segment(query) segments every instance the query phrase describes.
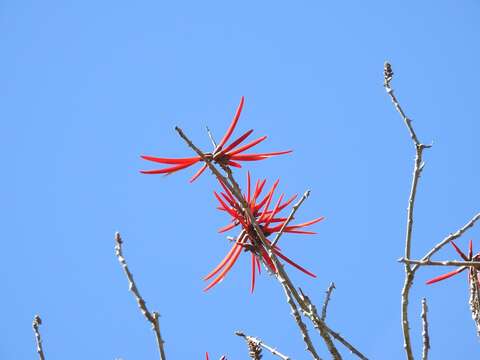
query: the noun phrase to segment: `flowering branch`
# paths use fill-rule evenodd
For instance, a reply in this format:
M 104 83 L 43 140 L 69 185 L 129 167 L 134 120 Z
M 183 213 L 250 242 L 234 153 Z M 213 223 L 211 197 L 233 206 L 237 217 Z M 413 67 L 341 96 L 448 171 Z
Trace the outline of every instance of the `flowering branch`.
M 151 323 L 153 332 L 154 331 L 158 347 L 161 360 L 166 360 L 166 357 L 164 349 L 164 342 L 161 336 L 159 321 L 159 316 L 160 316 L 158 312 L 150 312 L 147 307 L 145 301 L 140 294 L 137 287 L 132 275 L 128 267 L 125 257 L 123 256 L 122 247 L 123 241 L 121 237 L 119 232 L 115 232 L 115 254 L 127 278 L 129 285 L 129 289 L 133 294 L 141 312 L 147 320 Z
M 335 285 L 332 281 L 326 291 L 326 293 L 324 301 L 322 308 L 322 312 L 321 319 L 323 321 L 325 321 L 327 314 L 327 309 L 331 296 L 332 293 L 335 288 Z
M 260 346 L 269 351 L 274 355 L 282 359 L 283 360 L 291 360 L 291 358 L 279 352 L 279 351 L 272 347 L 266 344 L 260 339 L 247 335 L 240 331 L 236 331 L 235 333 L 236 335 L 244 338 L 247 342 L 247 344 L 251 344 L 252 343 L 258 345 L 256 346 Z
M 39 328 L 42 323 L 42 321 L 39 315 L 35 315 L 33 320 L 32 327 L 35 335 L 36 343 L 36 350 L 39 356 L 39 360 L 45 360 L 45 357 L 43 349 L 41 335 L 39 329 Z
M 422 298 L 422 310 L 421 314 L 422 324 L 422 333 L 423 345 L 422 356 L 422 360 L 427 360 L 428 358 L 428 352 L 430 348 L 430 341 L 428 327 L 428 320 L 427 316 L 428 308 L 426 298 Z
M 253 215 L 247 202 L 243 196 L 240 188 L 233 176 L 232 172 L 228 166 L 220 165 L 225 172 L 227 176 L 222 175 L 210 159 L 197 147 L 192 142 L 178 126 L 174 128 L 180 136 L 197 154 L 205 163 L 205 164 L 225 187 L 232 193 L 240 205 L 242 210 L 252 226 L 260 241 L 260 246 L 267 250 L 268 257 L 276 269 L 275 276 L 283 288 L 290 306 L 293 301 L 289 301 L 291 295 L 300 307 L 304 315 L 310 318 L 315 327 L 319 330 L 320 334 L 329 349 L 335 349 L 335 359 L 341 359 L 340 355 L 334 346 L 330 346 L 331 342 L 330 335 L 334 336 L 337 335 L 339 341 L 357 355 L 361 353 L 345 340 L 327 326 L 305 301 L 300 295 L 291 281 L 284 269 L 281 263 L 273 252 L 264 233 Z M 361 359 L 367 359 L 362 355 Z

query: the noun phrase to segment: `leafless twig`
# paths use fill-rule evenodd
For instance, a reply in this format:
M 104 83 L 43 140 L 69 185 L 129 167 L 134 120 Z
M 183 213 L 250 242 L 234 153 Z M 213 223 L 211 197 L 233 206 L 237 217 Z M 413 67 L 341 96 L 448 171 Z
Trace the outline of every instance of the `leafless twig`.
M 36 350 L 39 356 L 39 360 L 45 360 L 45 357 L 43 349 L 41 335 L 39 329 L 39 328 L 42 323 L 42 321 L 39 315 L 35 315 L 33 320 L 32 327 L 35 335 L 36 343 Z
M 401 116 L 408 130 L 416 151 L 412 181 L 407 210 L 407 222 L 405 240 L 405 253 L 404 258 L 410 259 L 413 227 L 414 215 L 414 209 L 418 183 L 424 166 L 423 159 L 423 150 L 432 146 L 426 145 L 420 142 L 412 125 L 412 121 L 406 115 L 398 101 L 391 86 L 391 81 L 393 78 L 393 71 L 389 63 L 385 61 L 384 72 L 384 85 L 387 93 L 390 97 L 395 107 Z M 405 264 L 405 279 L 402 291 L 402 298 L 401 302 L 402 306 L 402 327 L 404 342 L 404 347 L 406 354 L 408 360 L 413 360 L 414 358 L 411 343 L 408 313 L 409 294 L 414 278 L 414 273 L 409 264 Z
M 242 337 L 248 342 L 254 343 L 260 346 L 269 351 L 274 355 L 282 359 L 283 360 L 292 360 L 287 356 L 283 354 L 274 348 L 264 343 L 262 340 L 252 336 L 247 335 L 240 331 L 236 331 L 235 334 L 238 336 Z
M 335 288 L 335 285 L 332 281 L 326 291 L 326 293 L 324 301 L 322 308 L 322 312 L 321 319 L 323 321 L 325 321 L 327 314 L 327 309 L 331 296 L 332 293 Z
M 428 320 L 427 316 L 428 308 L 426 298 L 422 298 L 422 310 L 421 314 L 422 324 L 422 333 L 423 345 L 422 356 L 422 360 L 427 360 L 428 358 L 428 352 L 430 348 L 430 341 L 428 327 Z
M 166 357 L 164 349 L 164 342 L 161 336 L 159 321 L 159 312 L 150 312 L 147 307 L 145 301 L 140 294 L 137 287 L 132 275 L 128 267 L 125 257 L 123 256 L 122 247 L 123 241 L 118 231 L 115 235 L 115 254 L 127 278 L 129 285 L 129 289 L 133 294 L 141 312 L 147 320 L 151 323 L 153 332 L 154 331 L 158 347 L 161 360 L 166 360 Z
M 421 260 L 415 260 L 400 258 L 398 261 L 402 263 L 418 265 L 419 266 L 448 266 L 467 267 L 469 266 L 480 267 L 480 262 L 478 261 L 443 261 Z
M 206 126 L 206 130 L 209 137 L 212 143 L 214 150 L 217 146 L 217 144 L 208 126 Z

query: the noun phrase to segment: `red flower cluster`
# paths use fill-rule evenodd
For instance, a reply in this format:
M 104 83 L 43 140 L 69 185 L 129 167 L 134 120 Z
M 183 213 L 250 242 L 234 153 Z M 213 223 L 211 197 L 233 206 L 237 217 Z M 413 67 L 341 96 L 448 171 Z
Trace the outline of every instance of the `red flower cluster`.
M 219 194 L 215 191 L 214 193 L 220 205 L 218 209 L 228 213 L 232 219 L 231 223 L 220 229 L 221 234 L 240 225 L 241 231 L 231 249 L 215 269 L 205 276 L 204 280 L 209 280 L 217 274 L 216 278 L 203 290 L 207 290 L 223 280 L 238 258 L 242 250 L 251 251 L 251 293 L 254 289 L 256 268 L 260 274 L 260 261 L 264 262 L 269 270 L 275 273 L 277 269 L 262 245 L 252 224 L 231 192 L 220 182 L 224 191 Z M 284 202 L 284 194 L 280 195 L 274 206 L 270 208 L 275 190 L 278 185 L 278 180 L 274 183 L 269 191 L 262 197 L 262 192 L 266 183 L 266 179 L 256 181 L 255 189 L 252 194 L 250 173 L 247 173 L 247 191 L 244 197 L 256 221 L 266 237 L 280 231 L 288 218 L 277 216 L 282 210 L 289 206 L 296 197 L 296 195 Z M 301 229 L 321 221 L 323 216 L 304 223 L 286 226 L 283 231 L 287 233 L 306 234 L 315 234 L 314 232 Z M 274 254 L 301 271 L 315 278 L 315 275 L 293 261 L 282 253 L 279 247 L 275 245 L 272 250 Z M 267 239 L 268 245 L 272 243 Z
M 471 272 L 474 271 L 479 272 L 480 270 L 472 266 L 470 267 L 462 266 L 453 271 L 447 273 L 434 278 L 427 281 L 426 284 L 431 284 L 447 279 L 456 275 L 468 269 L 470 270 L 469 275 L 469 281 L 471 277 Z M 452 240 L 451 243 L 456 251 L 464 261 L 480 261 L 480 253 L 473 255 L 473 247 L 472 240 L 470 240 L 469 245 L 469 249 L 468 256 L 458 248 L 458 247 Z M 479 281 L 479 287 L 480 285 L 480 279 Z
M 263 153 L 245 154 L 244 152 L 264 141 L 268 136 L 263 136 L 242 146 L 238 146 L 254 131 L 251 129 L 226 146 L 225 145 L 230 138 L 238 122 L 244 103 L 243 95 L 234 117 L 229 127 L 220 142 L 215 148 L 212 153 L 205 154 L 206 157 L 219 164 L 241 168 L 240 161 L 254 161 L 266 159 L 273 156 L 290 153 L 291 150 Z M 184 158 L 165 158 L 143 155 L 141 157 L 146 160 L 158 163 L 173 165 L 162 169 L 148 170 L 142 170 L 141 173 L 148 174 L 170 174 L 189 167 L 204 160 L 199 156 Z M 207 169 L 207 164 L 204 164 L 194 175 L 189 182 L 193 182 Z
M 303 234 L 314 234 L 314 232 L 302 229 L 323 220 L 323 216 L 301 224 L 291 225 L 287 224 L 287 218 L 279 215 L 281 211 L 288 207 L 295 199 L 296 195 L 284 201 L 284 194 L 280 195 L 276 202 L 273 202 L 274 193 L 278 185 L 278 180 L 273 184 L 269 191 L 262 195 L 267 180 L 256 180 L 255 189 L 252 188 L 250 173 L 247 173 L 247 190 L 243 196 L 243 201 L 239 201 L 228 189 L 222 179 L 218 179 L 224 191 L 219 194 L 214 192 L 215 196 L 219 202 L 219 210 L 224 211 L 231 216 L 231 222 L 219 230 L 222 233 L 240 226 L 240 232 L 230 250 L 224 258 L 204 279 L 208 280 L 213 279 L 204 290 L 208 290 L 223 280 L 235 263 L 243 250 L 251 252 L 251 292 L 254 291 L 256 271 L 261 272 L 261 262 L 273 273 L 277 272 L 276 266 L 268 254 L 270 249 L 277 256 L 284 261 L 310 276 L 316 277 L 313 273 L 299 265 L 283 254 L 281 250 L 275 243 L 274 247 L 268 237 L 281 231 L 286 233 Z M 241 145 L 251 134 L 254 130 L 249 130 L 227 145 L 239 121 L 244 102 L 244 97 L 242 97 L 232 121 L 223 137 L 211 153 L 205 153 L 203 157 L 199 156 L 184 158 L 164 158 L 142 155 L 143 159 L 158 163 L 170 165 L 161 169 L 140 171 L 146 174 L 171 174 L 204 161 L 204 159 L 212 161 L 223 168 L 231 166 L 241 168 L 241 161 L 252 161 L 263 160 L 273 156 L 290 153 L 292 150 L 262 153 L 244 153 L 248 150 L 265 140 L 266 136 L 261 137 L 246 144 Z M 254 225 L 242 208 L 244 201 L 247 205 L 257 224 L 265 237 L 267 243 L 263 244 L 255 230 Z M 208 166 L 205 162 L 189 181 L 193 182 L 204 172 Z

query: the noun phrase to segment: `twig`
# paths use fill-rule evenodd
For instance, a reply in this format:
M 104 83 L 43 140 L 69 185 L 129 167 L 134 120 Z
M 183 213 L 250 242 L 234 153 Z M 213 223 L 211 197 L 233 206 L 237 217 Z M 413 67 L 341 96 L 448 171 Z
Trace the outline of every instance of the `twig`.
M 32 327 L 35 335 L 36 343 L 36 350 L 39 356 L 39 360 L 45 360 L 45 357 L 43 349 L 41 335 L 39 329 L 39 328 L 42 323 L 42 321 L 39 315 L 35 315 L 33 320 Z
M 209 137 L 212 143 L 214 150 L 217 146 L 217 144 L 208 126 L 206 126 L 206 130 Z
M 480 268 L 480 262 L 478 261 L 443 261 L 421 260 L 414 260 L 401 258 L 397 260 L 399 262 L 408 264 L 412 264 L 420 266 L 448 266 L 467 267 L 471 266 Z
M 300 314 L 296 305 L 292 298 L 292 295 L 288 288 L 287 289 L 284 285 L 284 289 L 287 301 L 291 309 L 292 313 L 291 313 L 294 318 L 301 333 L 306 346 L 307 351 L 309 351 L 315 360 L 322 360 L 317 353 L 315 347 L 314 347 L 305 324 L 302 320 Z M 331 341 L 327 333 L 326 337 Z M 323 336 L 325 340 L 325 336 L 323 333 L 322 338 Z
M 468 230 L 473 227 L 478 220 L 480 220 L 480 213 L 477 213 L 474 217 L 461 228 L 457 231 L 449 235 L 431 249 L 421 260 L 428 260 L 437 252 L 444 246 L 454 240 L 460 237 Z M 419 266 L 418 264 L 413 267 L 413 271 L 416 271 Z
M 325 328 L 333 336 L 333 330 L 329 329 L 317 314 L 313 314 L 308 306 L 301 297 L 284 269 L 282 264 L 272 251 L 262 230 L 252 213 L 242 194 L 240 187 L 233 177 L 231 170 L 226 166 L 221 168 L 226 172 L 227 177 L 223 176 L 210 159 L 196 146 L 192 142 L 179 127 L 175 127 L 175 129 L 183 140 L 185 141 L 190 148 L 196 152 L 207 165 L 215 176 L 222 182 L 235 197 L 239 203 L 242 210 L 252 225 L 260 241 L 260 245 L 267 249 L 267 253 L 270 259 L 274 264 L 277 271 L 274 275 L 281 285 L 287 295 L 287 302 L 290 294 L 299 305 L 303 313 L 312 320 L 314 324 L 318 329 Z M 321 330 L 320 334 L 327 345 L 331 340 L 327 332 L 326 336 Z M 350 344 L 343 339 L 342 345 L 348 344 L 349 349 L 355 349 L 355 353 L 361 353 Z M 337 358 L 341 359 L 339 353 Z
M 291 358 L 283 354 L 274 348 L 264 343 L 262 340 L 252 336 L 247 335 L 240 331 L 236 331 L 235 333 L 236 335 L 244 338 L 247 342 L 248 343 L 253 343 L 258 345 L 269 351 L 274 355 L 282 359 L 283 360 L 291 360 Z
M 331 296 L 332 293 L 335 288 L 335 285 L 332 281 L 326 291 L 326 293 L 324 301 L 322 308 L 322 312 L 321 319 L 323 321 L 325 321 L 327 314 L 327 309 Z
M 287 218 L 278 232 L 275 237 L 270 246 L 273 250 L 274 247 L 278 242 L 285 229 L 288 225 L 294 218 L 295 213 L 305 200 L 309 197 L 310 193 L 310 190 L 307 190 L 303 195 L 299 201 L 293 206 L 291 211 Z
M 125 257 L 123 256 L 122 247 L 123 241 L 121 237 L 119 232 L 115 232 L 115 254 L 127 278 L 129 285 L 129 289 L 133 294 L 141 312 L 147 320 L 151 323 L 153 332 L 154 331 L 158 347 L 161 360 L 166 360 L 166 357 L 164 349 L 164 342 L 161 336 L 159 321 L 159 312 L 150 312 L 147 307 L 145 301 L 140 294 L 137 287 L 132 275 L 128 267 Z
M 420 142 L 412 125 L 412 121 L 406 115 L 398 101 L 391 86 L 391 81 L 393 78 L 393 71 L 389 63 L 385 61 L 384 72 L 384 85 L 387 93 L 390 97 L 393 104 L 402 118 L 408 130 L 414 145 L 416 153 L 410 193 L 408 202 L 407 213 L 407 220 L 405 240 L 405 253 L 404 258 L 410 259 L 414 216 L 414 209 L 418 183 L 424 166 L 423 160 L 423 150 L 432 146 L 426 145 Z M 405 279 L 402 291 L 402 329 L 404 341 L 404 347 L 406 354 L 408 360 L 413 360 L 414 358 L 411 343 L 408 314 L 409 292 L 414 280 L 414 273 L 409 264 L 405 264 Z
M 428 327 L 428 321 L 427 314 L 428 310 L 426 298 L 422 298 L 422 310 L 421 314 L 422 324 L 422 333 L 423 345 L 422 356 L 422 360 L 427 360 L 428 358 L 428 352 L 430 348 L 430 341 Z

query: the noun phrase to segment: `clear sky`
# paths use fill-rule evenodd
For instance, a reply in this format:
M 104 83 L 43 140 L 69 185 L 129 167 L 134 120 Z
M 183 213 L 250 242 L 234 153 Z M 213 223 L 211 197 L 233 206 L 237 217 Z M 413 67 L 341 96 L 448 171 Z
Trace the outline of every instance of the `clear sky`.
M 192 154 L 172 128 L 179 124 L 203 149 L 211 149 L 204 127 L 208 125 L 218 139 L 225 130 L 242 95 L 247 98 L 237 134 L 253 127 L 256 134 L 270 137 L 258 150 L 294 149 L 293 154 L 246 166 L 237 172 L 242 180 L 246 169 L 271 181 L 280 178 L 280 191 L 290 194 L 313 190 L 298 217 L 298 221 L 324 215 L 327 220 L 314 226 L 318 236 L 286 236 L 280 241 L 285 252 L 319 275 L 315 281 L 292 269 L 291 276 L 319 305 L 330 281 L 337 283 L 329 313 L 329 323 L 372 359 L 403 359 L 399 309 L 404 268 L 395 261 L 402 255 L 407 202 L 414 152 L 408 134 L 382 87 L 384 60 L 392 61 L 396 77 L 393 84 L 422 141 L 435 145 L 425 153 L 426 166 L 419 188 L 413 254 L 417 259 L 450 232 L 455 231 L 480 210 L 478 153 L 480 128 L 478 107 L 480 10 L 478 1 L 216 1 L 0 1 L 0 122 L 2 175 L 1 180 L 1 240 L 0 359 L 34 359 L 35 354 L 31 320 L 39 312 L 45 324 L 41 327 L 47 359 L 155 359 L 157 355 L 152 332 L 138 310 L 114 254 L 114 231 L 122 232 L 126 257 L 150 308 L 160 311 L 168 359 L 202 359 L 207 349 L 214 359 L 225 353 L 232 359 L 247 358 L 243 341 L 232 334 L 237 328 L 259 337 L 296 359 L 309 359 L 278 283 L 263 273 L 253 296 L 249 293 L 249 258 L 243 255 L 224 282 L 204 294 L 202 277 L 220 261 L 230 245 L 216 230 L 229 219 L 217 210 L 212 191 L 218 187 L 208 172 L 192 185 L 187 182 L 192 169 L 168 177 L 140 175 L 138 170 L 152 167 L 138 155 L 188 156 Z M 468 307 L 467 279 L 464 275 L 427 287 L 424 281 L 448 270 L 444 267 L 419 271 L 411 296 L 412 337 L 417 355 L 421 349 L 420 298 L 428 297 L 433 359 L 464 359 L 480 357 L 480 349 Z M 471 237 L 480 250 L 480 230 L 476 228 L 458 243 L 464 249 Z M 456 259 L 454 251 L 446 247 L 437 259 Z

